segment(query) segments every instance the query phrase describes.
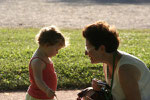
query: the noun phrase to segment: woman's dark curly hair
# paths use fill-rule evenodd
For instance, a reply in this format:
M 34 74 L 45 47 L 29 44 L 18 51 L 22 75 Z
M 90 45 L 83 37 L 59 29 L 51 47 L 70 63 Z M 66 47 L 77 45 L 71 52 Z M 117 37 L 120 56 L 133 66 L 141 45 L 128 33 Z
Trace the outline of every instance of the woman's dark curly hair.
M 119 46 L 119 41 L 120 41 L 118 33 L 115 28 L 116 27 L 113 27 L 109 26 L 109 24 L 103 21 L 99 21 L 93 24 L 88 25 L 84 28 L 82 33 L 84 38 L 88 40 L 95 48 L 97 51 L 98 49 L 101 45 L 104 45 L 105 47 L 106 52 L 111 53 L 117 50 Z

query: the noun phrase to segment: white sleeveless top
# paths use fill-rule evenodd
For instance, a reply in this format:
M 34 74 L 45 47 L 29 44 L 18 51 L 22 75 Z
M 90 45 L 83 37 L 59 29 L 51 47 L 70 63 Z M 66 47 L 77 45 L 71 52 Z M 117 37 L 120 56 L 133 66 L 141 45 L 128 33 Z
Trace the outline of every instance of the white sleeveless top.
M 140 92 L 141 93 L 141 97 L 142 99 L 140 100 L 150 100 L 150 72 L 149 70 L 143 62 L 136 57 L 134 56 L 121 51 L 119 51 L 122 55 L 122 56 L 117 65 L 116 69 L 114 73 L 114 79 L 112 89 L 112 93 L 114 100 L 125 100 L 125 96 L 122 89 L 120 85 L 119 78 L 119 67 L 123 65 L 124 64 L 128 64 L 136 66 L 140 71 L 141 73 L 141 77 L 138 83 Z M 111 81 L 109 81 L 111 80 L 107 81 L 108 79 L 105 81 L 108 82 L 109 85 Z

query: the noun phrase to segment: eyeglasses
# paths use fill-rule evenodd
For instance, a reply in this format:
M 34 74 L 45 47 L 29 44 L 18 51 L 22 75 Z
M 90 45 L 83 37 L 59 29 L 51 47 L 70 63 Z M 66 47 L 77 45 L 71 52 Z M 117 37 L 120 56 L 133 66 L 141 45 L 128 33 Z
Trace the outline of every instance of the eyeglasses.
M 86 47 L 88 46 L 85 46 L 85 50 L 87 53 L 93 49 L 95 49 L 93 47 L 89 48 Z

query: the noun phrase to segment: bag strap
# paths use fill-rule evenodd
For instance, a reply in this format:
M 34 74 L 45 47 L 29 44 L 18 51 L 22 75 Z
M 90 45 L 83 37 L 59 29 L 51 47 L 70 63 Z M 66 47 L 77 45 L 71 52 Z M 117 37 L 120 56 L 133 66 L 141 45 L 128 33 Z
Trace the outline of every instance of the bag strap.
M 115 64 L 117 53 L 116 51 L 113 55 L 113 70 L 112 74 L 111 87 L 111 93 L 112 91 L 113 82 L 114 78 L 114 74 Z
M 111 87 L 110 87 L 110 94 L 109 94 L 109 98 L 106 98 L 107 100 L 109 100 L 110 97 L 112 92 L 113 80 L 114 80 L 115 59 L 116 60 L 117 52 L 114 52 L 114 54 L 113 54 L 113 72 L 112 72 Z M 109 72 L 109 67 L 107 66 L 108 70 L 107 70 L 108 72 L 107 73 Z M 107 75 L 108 75 L 108 74 Z M 108 76 L 107 77 L 108 77 Z

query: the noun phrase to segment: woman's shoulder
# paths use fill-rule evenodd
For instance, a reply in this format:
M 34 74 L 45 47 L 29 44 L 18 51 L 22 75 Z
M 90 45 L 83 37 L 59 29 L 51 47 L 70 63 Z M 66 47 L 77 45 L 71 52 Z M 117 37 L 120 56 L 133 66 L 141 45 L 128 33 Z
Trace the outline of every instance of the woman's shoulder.
M 119 51 L 121 50 L 117 51 L 124 57 L 126 57 L 134 59 L 140 60 L 140 59 L 131 53 L 128 53 L 124 51 Z
M 143 61 L 136 57 L 132 55 L 127 53 L 123 53 L 123 55 L 118 63 L 118 67 L 119 69 L 128 70 L 132 70 L 130 71 L 134 70 L 135 72 L 135 69 L 140 71 L 143 72 L 148 69 L 147 68 L 147 67 Z
M 139 58 L 129 53 L 123 51 L 119 51 L 119 52 L 122 56 L 119 61 L 120 64 L 123 64 L 121 63 L 126 64 L 140 64 L 140 63 L 144 64 Z

